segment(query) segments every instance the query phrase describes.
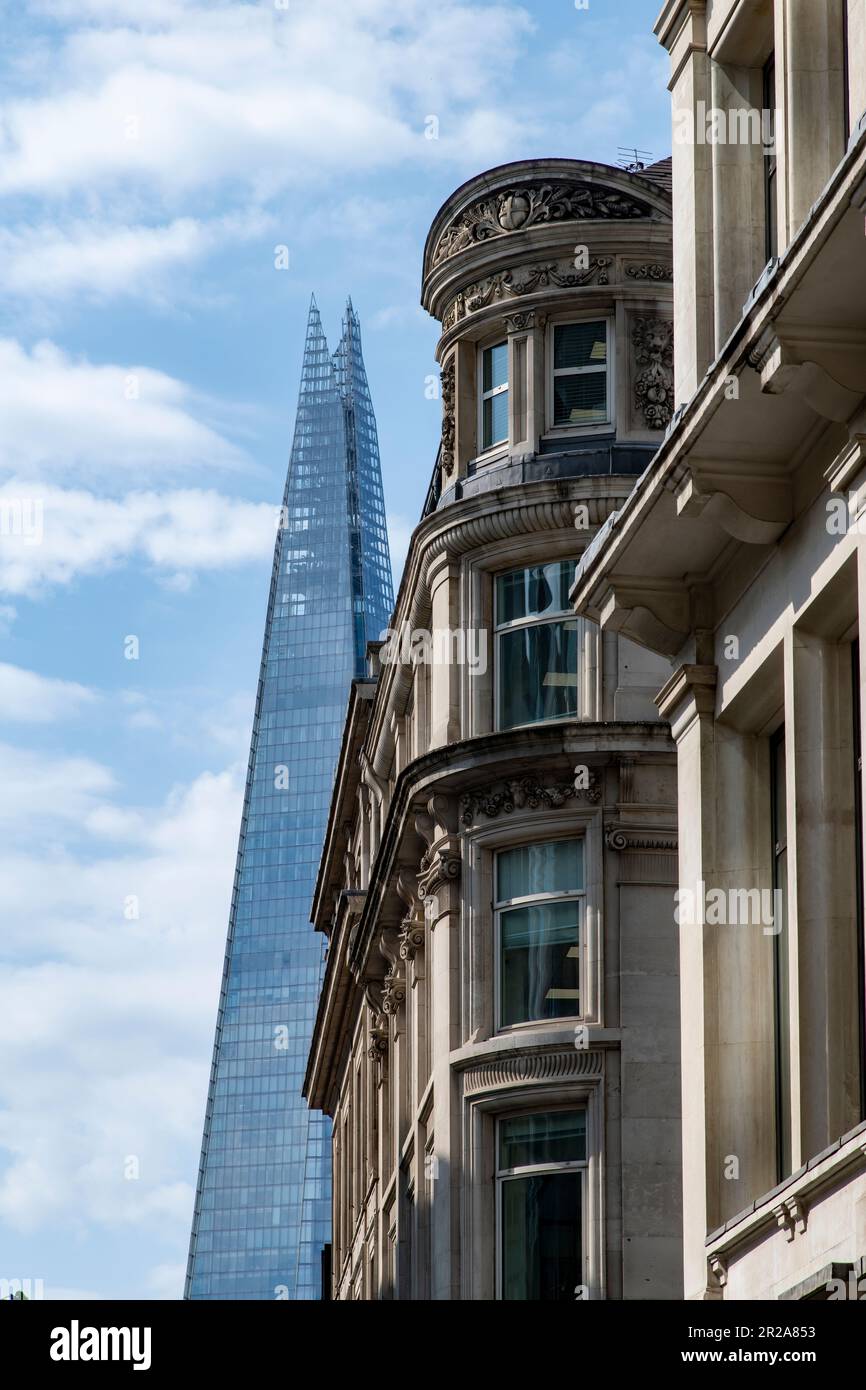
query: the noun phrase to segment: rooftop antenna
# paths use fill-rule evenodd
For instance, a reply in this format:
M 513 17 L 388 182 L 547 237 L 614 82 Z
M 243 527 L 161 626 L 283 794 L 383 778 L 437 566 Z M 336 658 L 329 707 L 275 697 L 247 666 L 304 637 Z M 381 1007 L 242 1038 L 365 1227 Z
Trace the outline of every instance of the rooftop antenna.
M 617 164 L 627 172 L 636 173 L 641 172 L 655 160 L 652 152 L 634 147 L 618 147 L 618 155 Z

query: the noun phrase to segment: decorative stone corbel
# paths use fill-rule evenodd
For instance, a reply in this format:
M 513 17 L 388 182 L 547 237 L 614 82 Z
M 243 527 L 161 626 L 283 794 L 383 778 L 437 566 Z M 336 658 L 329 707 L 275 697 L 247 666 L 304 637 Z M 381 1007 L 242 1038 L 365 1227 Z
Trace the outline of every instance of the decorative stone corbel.
M 389 1021 L 384 1009 L 383 981 L 379 980 L 368 980 L 364 986 L 364 998 L 372 1014 L 368 1043 L 368 1056 L 370 1060 L 380 1063 L 385 1061 L 388 1050 L 390 1035 Z
M 389 967 L 385 975 L 382 987 L 382 1009 L 385 1014 L 395 1016 L 405 1001 L 405 985 L 404 964 L 399 952 L 399 929 L 391 926 L 384 928 L 379 939 L 379 951 L 388 963 Z
M 689 632 L 690 606 L 689 594 L 681 583 L 613 575 L 609 581 L 606 592 L 599 606 L 599 621 L 602 629 L 622 633 L 663 654 L 673 656 L 683 647 Z
M 772 1209 L 779 1229 L 784 1232 L 788 1242 L 793 1242 L 797 1233 L 803 1234 L 806 1230 L 808 1217 L 807 1208 L 799 1197 L 790 1197 L 783 1200 Z
M 447 836 L 435 844 L 423 857 L 418 881 L 420 898 L 425 899 L 434 896 L 438 888 L 457 879 L 461 871 L 461 862 L 460 843 L 457 837 Z
M 775 543 L 793 519 L 793 507 L 790 484 L 787 479 L 733 465 L 716 464 L 710 465 L 689 460 L 674 487 L 678 516 L 698 518 L 716 523 L 733 538 L 746 544 L 767 545 Z
M 822 364 L 807 357 L 808 345 L 802 344 L 799 349 L 775 336 L 768 342 L 759 346 L 749 359 L 760 373 L 762 392 L 772 394 L 791 392 L 800 396 L 815 413 L 832 421 L 843 422 L 848 420 L 862 399 L 863 394 L 839 383 Z
M 828 468 L 823 471 L 831 492 L 845 493 L 850 490 L 866 466 L 866 432 L 854 431 Z
M 457 879 L 460 875 L 462 858 L 458 827 L 458 811 L 454 800 L 441 794 L 435 794 L 428 799 L 426 810 L 415 813 L 415 827 L 427 846 L 420 864 L 417 880 L 417 897 L 423 903 L 433 897 L 440 887 Z
M 710 1273 L 710 1290 L 722 1289 L 726 1286 L 728 1278 L 728 1266 L 726 1258 L 719 1253 L 708 1256 L 708 1265 Z
M 399 928 L 399 954 L 402 960 L 413 962 L 418 952 L 423 951 L 425 945 L 426 923 L 423 903 L 420 899 L 420 892 L 417 876 L 404 867 L 399 870 L 396 879 L 396 888 L 398 894 L 407 907 L 408 911 Z
M 802 1234 L 806 1232 L 808 1221 L 808 1209 L 804 1202 L 798 1197 L 793 1197 L 785 1200 L 784 1204 L 788 1212 L 790 1221 L 796 1233 Z

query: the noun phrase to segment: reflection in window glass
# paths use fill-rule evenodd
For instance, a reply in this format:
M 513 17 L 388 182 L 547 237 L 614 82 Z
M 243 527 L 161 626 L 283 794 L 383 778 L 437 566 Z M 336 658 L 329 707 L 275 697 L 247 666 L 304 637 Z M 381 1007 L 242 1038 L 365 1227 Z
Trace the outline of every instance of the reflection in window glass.
M 496 582 L 498 725 L 500 729 L 578 715 L 578 674 L 577 621 L 571 614 L 567 595 L 574 578 L 574 561 L 564 561 L 499 576 Z
M 497 925 L 499 984 L 498 1027 L 506 1027 L 529 1021 L 581 1015 L 581 927 L 584 880 L 582 839 L 550 842 L 499 852 L 496 867 Z
M 553 333 L 553 426 L 591 426 L 607 423 L 609 419 L 608 400 L 608 325 L 606 319 L 602 321 L 555 325 Z
M 574 1301 L 576 1288 L 584 1283 L 583 1236 L 583 1191 L 586 1155 L 586 1117 L 584 1112 L 555 1112 L 505 1119 L 499 1122 L 498 1165 L 500 1220 L 501 1296 L 508 1301 Z
M 482 356 L 482 451 L 508 440 L 508 348 L 507 341 L 484 349 Z

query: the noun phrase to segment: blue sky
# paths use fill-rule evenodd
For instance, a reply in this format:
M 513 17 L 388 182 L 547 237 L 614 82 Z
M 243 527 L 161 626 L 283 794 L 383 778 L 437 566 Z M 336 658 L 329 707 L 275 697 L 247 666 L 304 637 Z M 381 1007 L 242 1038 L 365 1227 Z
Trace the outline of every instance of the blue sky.
M 549 154 L 617 162 L 619 145 L 639 145 L 661 159 L 671 148 L 666 58 L 651 34 L 659 0 L 536 0 L 524 4 L 475 0 L 0 0 L 4 41 L 0 58 L 0 854 L 0 1278 L 43 1279 L 46 1296 L 177 1298 L 181 1293 L 274 528 L 285 473 L 310 291 L 315 291 L 332 346 L 347 293 L 359 313 L 379 432 L 396 578 L 431 475 L 440 407 L 424 395 L 438 332 L 418 304 L 421 254 L 428 226 L 447 193 L 475 172 L 510 159 Z M 289 270 L 275 269 L 276 247 L 288 247 Z M 439 118 L 439 139 L 424 138 L 429 115 Z

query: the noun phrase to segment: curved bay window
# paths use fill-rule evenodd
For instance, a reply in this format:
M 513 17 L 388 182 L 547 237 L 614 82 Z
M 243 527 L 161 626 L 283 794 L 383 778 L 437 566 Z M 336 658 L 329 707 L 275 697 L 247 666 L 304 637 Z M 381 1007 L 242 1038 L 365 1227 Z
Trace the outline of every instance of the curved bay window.
M 496 856 L 495 899 L 497 970 L 497 1028 L 525 1022 L 579 1016 L 581 1012 L 581 965 L 584 907 L 584 847 L 581 839 L 543 842 L 500 851 Z
M 499 1297 L 513 1301 L 576 1301 L 584 1284 L 583 1220 L 587 1141 L 585 1110 L 532 1112 L 498 1120 L 497 1167 L 499 1250 Z
M 575 574 L 575 560 L 566 560 L 499 575 L 495 582 L 497 725 L 500 729 L 578 715 L 578 664 L 577 621 L 570 608 L 568 594 Z

